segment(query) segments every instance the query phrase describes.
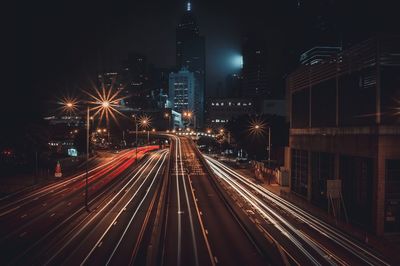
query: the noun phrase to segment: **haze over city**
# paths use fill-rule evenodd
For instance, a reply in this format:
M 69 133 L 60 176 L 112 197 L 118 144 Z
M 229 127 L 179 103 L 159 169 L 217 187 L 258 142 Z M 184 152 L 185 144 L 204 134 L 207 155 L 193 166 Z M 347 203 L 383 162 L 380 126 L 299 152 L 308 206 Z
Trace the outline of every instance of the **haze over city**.
M 6 265 L 40 264 L 174 265 L 399 265 L 400 258 L 400 21 L 395 3 L 378 1 L 298 0 L 266 1 L 196 1 L 155 1 L 66 1 L 15 3 L 5 17 L 5 67 L 1 109 L 3 121 L 0 137 L 0 263 Z

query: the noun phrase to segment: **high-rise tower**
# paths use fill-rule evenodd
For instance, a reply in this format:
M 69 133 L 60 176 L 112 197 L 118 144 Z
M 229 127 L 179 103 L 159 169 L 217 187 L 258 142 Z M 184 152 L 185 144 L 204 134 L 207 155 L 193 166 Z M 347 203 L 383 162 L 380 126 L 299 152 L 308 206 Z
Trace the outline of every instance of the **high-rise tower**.
M 196 19 L 192 10 L 192 4 L 190 1 L 185 4 L 185 11 L 176 29 L 176 63 L 178 70 L 185 68 L 194 73 L 195 81 L 194 98 L 195 96 L 194 110 L 190 110 L 195 113 L 198 127 L 202 127 L 204 118 L 204 106 L 205 84 L 205 38 L 200 34 Z

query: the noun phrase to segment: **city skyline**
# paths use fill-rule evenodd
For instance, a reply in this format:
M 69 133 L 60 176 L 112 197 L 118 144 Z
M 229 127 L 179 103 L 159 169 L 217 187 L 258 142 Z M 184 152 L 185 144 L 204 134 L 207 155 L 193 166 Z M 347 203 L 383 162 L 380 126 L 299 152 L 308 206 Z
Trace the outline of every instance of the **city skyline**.
M 114 61 L 118 62 L 131 51 L 147 54 L 155 65 L 170 67 L 175 65 L 175 44 L 169 36 L 173 35 L 180 16 L 184 11 L 185 1 L 168 2 L 150 2 L 152 3 L 123 4 L 97 4 L 81 3 L 78 8 L 73 4 L 60 3 L 60 7 L 43 3 L 18 7 L 19 15 L 15 25 L 20 33 L 16 37 L 12 50 L 20 62 L 25 62 L 25 68 L 20 64 L 10 64 L 20 71 L 29 70 L 30 83 L 21 81 L 9 85 L 13 87 L 18 87 L 38 100 L 47 96 L 49 91 L 60 91 L 84 85 L 86 79 L 98 68 L 98 54 L 103 49 L 111 49 L 116 53 Z M 202 32 L 207 38 L 207 86 L 214 90 L 217 82 L 224 81 L 225 77 L 236 70 L 228 66 L 229 58 L 240 52 L 242 35 L 247 32 L 256 31 L 274 36 L 275 47 L 290 43 L 294 36 L 303 36 L 302 41 L 309 42 L 317 36 L 313 27 L 294 25 L 288 18 L 300 13 L 299 18 L 307 18 L 301 23 L 306 25 L 315 24 L 319 27 L 330 29 L 329 22 L 335 21 L 335 32 L 343 32 L 343 41 L 353 42 L 352 38 L 359 39 L 376 31 L 393 29 L 397 18 L 392 15 L 393 10 L 390 5 L 378 6 L 372 0 L 363 6 L 364 13 L 350 14 L 340 9 L 344 4 L 339 1 L 309 4 L 293 1 L 284 1 L 280 3 L 257 1 L 245 6 L 230 1 L 200 2 L 192 1 L 192 7 L 197 15 Z M 283 51 L 295 58 L 313 45 L 304 45 L 296 51 Z M 31 43 L 30 48 L 21 50 L 23 43 Z M 372 24 L 370 17 L 384 17 Z M 24 103 L 36 110 L 35 106 L 24 100 Z M 10 98 L 15 98 L 16 94 L 8 91 Z M 354 2 L 350 8 L 357 7 L 358 2 Z M 335 42 L 340 42 L 337 35 Z M 326 8 L 329 4 L 334 8 Z
M 219 265 L 385 265 L 400 265 L 400 17 L 394 3 L 375 1 L 314 0 L 250 1 L 177 0 L 173 1 L 71 1 L 17 3 L 4 24 L 12 35 L 3 39 L 12 47 L 5 49 L 5 76 L 1 93 L 0 168 L 0 265 L 146 265 L 150 266 Z

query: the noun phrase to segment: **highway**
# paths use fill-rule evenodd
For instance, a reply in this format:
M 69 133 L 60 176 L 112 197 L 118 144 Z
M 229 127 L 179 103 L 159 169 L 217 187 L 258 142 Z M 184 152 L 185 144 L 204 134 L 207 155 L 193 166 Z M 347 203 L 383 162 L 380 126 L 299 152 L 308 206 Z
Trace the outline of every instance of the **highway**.
M 208 156 L 205 156 L 206 160 L 213 170 L 219 181 L 225 185 L 226 189 L 230 191 L 232 196 L 238 204 L 247 209 L 249 214 L 252 218 L 260 227 L 260 231 L 268 238 L 272 239 L 289 262 L 299 265 L 389 265 L 385 258 L 358 241 L 293 204 L 285 200 L 266 189 L 249 178 L 242 175 L 230 167 Z
M 207 155 L 202 155 L 190 138 L 166 134 L 170 140 L 170 149 L 159 150 L 157 146 L 142 147 L 138 151 L 138 158 L 142 159 L 136 163 L 135 150 L 127 150 L 91 166 L 88 172 L 89 212 L 85 206 L 85 172 L 78 172 L 74 175 L 60 179 L 47 185 L 27 189 L 0 199 L 0 265 L 100 265 L 279 265 L 389 265 L 387 259 L 339 230 L 271 192 L 250 178 Z
M 135 151 L 125 151 L 114 156 L 89 169 L 88 184 L 90 214 L 86 210 L 84 205 L 85 193 L 85 173 L 79 173 L 71 177 L 67 177 L 45 186 L 15 194 L 1 200 L 0 205 L 1 227 L 0 241 L 1 255 L 0 260 L 1 264 L 23 264 L 27 261 L 41 261 L 50 255 L 45 247 L 49 245 L 55 247 L 54 242 L 60 240 L 62 236 L 71 233 L 74 227 L 81 224 L 89 216 L 93 214 L 98 207 L 106 203 L 111 196 L 139 169 L 139 165 L 149 162 L 149 158 L 145 158 L 144 162 L 138 165 L 134 163 L 136 158 Z M 157 149 L 159 146 L 151 146 L 138 149 L 138 158 L 143 157 L 147 152 Z
M 164 234 L 162 244 L 162 256 L 161 265 L 266 265 L 270 263 L 269 258 L 262 254 L 235 215 L 231 212 L 217 189 L 212 183 L 207 171 L 198 159 L 193 142 L 187 138 L 171 136 L 173 141 L 172 162 L 170 172 L 169 192 L 167 202 L 167 211 Z

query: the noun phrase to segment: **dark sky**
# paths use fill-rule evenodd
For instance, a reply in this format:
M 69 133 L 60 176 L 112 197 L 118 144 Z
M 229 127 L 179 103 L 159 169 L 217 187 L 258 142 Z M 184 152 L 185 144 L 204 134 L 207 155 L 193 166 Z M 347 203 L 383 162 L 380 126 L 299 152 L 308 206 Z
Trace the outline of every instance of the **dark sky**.
M 186 2 L 181 0 L 79 1 L 69 1 L 29 1 L 17 3 L 3 23 L 8 28 L 12 46 L 5 52 L 12 72 L 6 80 L 4 99 L 10 99 L 0 106 L 5 110 L 11 108 L 14 112 L 9 117 L 10 128 L 22 118 L 27 119 L 37 117 L 45 111 L 46 102 L 67 89 L 84 86 L 84 82 L 96 69 L 99 56 L 107 51 L 117 62 L 131 51 L 147 54 L 150 62 L 158 66 L 169 67 L 175 64 L 175 29 Z M 288 53 L 297 58 L 299 52 L 317 43 L 328 35 L 328 39 L 350 41 L 377 31 L 398 29 L 398 21 L 395 6 L 386 1 L 360 1 L 310 0 L 306 1 L 288 0 L 248 0 L 244 1 L 222 0 L 192 0 L 193 9 L 198 19 L 201 33 L 206 36 L 207 64 L 207 86 L 212 89 L 218 81 L 224 81 L 226 74 L 233 71 L 228 62 L 230 56 L 240 52 L 242 37 L 250 32 L 265 36 L 273 49 L 283 57 L 275 59 L 281 65 L 286 65 L 285 58 Z

